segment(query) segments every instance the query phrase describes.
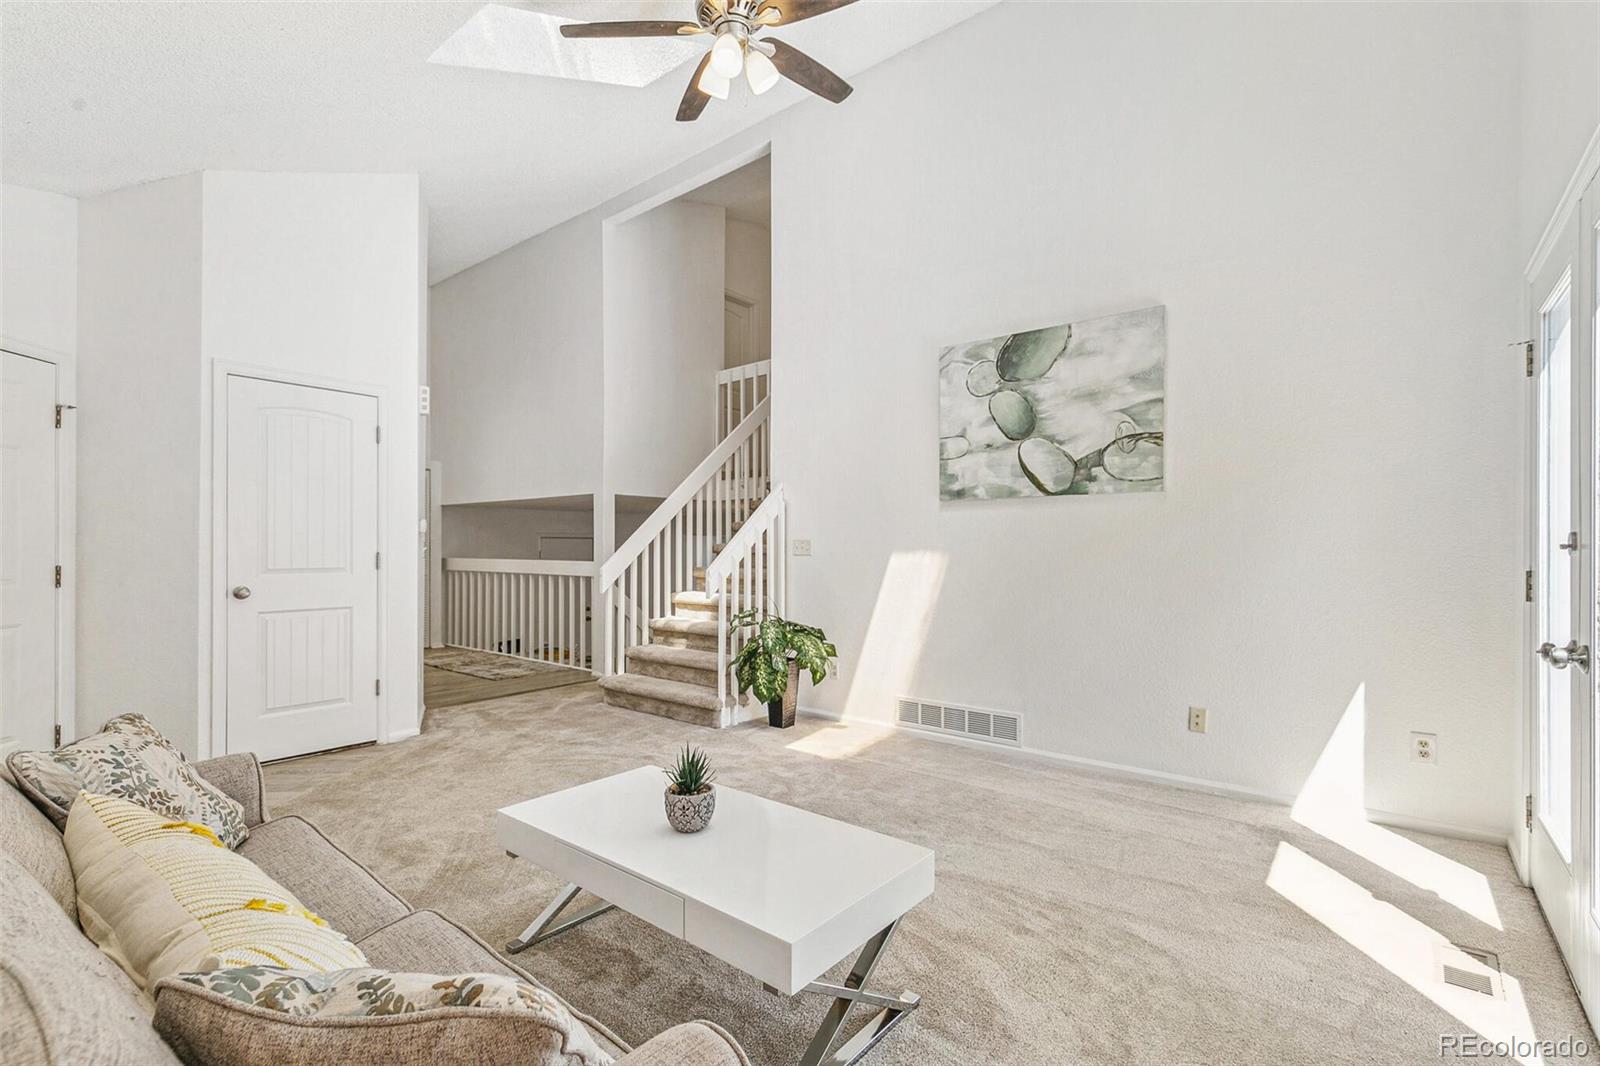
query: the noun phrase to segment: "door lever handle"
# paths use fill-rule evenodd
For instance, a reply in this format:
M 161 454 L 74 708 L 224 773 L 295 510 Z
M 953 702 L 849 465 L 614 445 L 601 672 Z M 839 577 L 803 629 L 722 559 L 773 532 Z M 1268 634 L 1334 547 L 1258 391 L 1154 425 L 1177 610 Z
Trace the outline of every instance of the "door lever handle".
M 1578 550 L 1579 544 L 1579 537 L 1576 531 L 1569 532 L 1568 539 L 1557 546 L 1561 550 L 1574 553 Z

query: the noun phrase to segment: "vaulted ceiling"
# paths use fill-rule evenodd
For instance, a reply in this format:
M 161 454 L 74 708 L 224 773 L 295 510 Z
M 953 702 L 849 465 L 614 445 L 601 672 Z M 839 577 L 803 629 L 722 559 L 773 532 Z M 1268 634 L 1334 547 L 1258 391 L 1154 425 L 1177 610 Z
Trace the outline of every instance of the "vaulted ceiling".
M 786 82 L 758 99 L 740 85 L 728 102 L 713 102 L 698 123 L 676 123 L 672 118 L 699 51 L 689 47 L 682 66 L 641 87 L 428 63 L 428 58 L 482 9 L 482 2 L 158 3 L 11 3 L 0 4 L 0 174 L 6 182 L 81 197 L 201 169 L 334 172 L 418 172 L 430 214 L 430 276 L 438 281 L 593 206 L 809 96 Z M 848 78 L 990 6 L 995 0 L 864 0 L 785 30 L 784 37 Z M 556 16 L 579 19 L 692 18 L 693 0 L 591 0 L 513 5 Z M 574 47 L 628 49 L 629 42 L 571 42 Z

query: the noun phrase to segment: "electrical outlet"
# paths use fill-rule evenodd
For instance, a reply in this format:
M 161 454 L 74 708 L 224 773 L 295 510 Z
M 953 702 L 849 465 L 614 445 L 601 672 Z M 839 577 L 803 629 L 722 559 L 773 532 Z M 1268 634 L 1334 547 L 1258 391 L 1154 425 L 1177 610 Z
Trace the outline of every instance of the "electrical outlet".
M 812 545 L 810 539 L 804 539 L 796 538 L 791 541 L 792 547 L 792 555 L 797 557 L 810 556 L 812 552 Z
M 1415 762 L 1432 764 L 1438 762 L 1437 735 L 1429 733 L 1411 732 L 1411 760 Z
M 1205 734 L 1207 726 L 1207 712 L 1205 708 L 1191 706 L 1188 710 L 1188 731 Z

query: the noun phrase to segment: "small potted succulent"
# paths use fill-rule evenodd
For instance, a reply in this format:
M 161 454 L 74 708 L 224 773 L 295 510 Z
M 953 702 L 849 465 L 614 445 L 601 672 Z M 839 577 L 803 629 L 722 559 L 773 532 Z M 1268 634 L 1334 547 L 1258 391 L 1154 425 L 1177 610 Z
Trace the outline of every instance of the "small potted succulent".
M 751 609 L 737 613 L 730 622 L 730 633 L 746 627 L 754 630 L 733 661 L 735 679 L 739 693 L 750 692 L 768 707 L 769 725 L 780 728 L 794 725 L 800 670 L 809 671 L 814 684 L 820 684 L 835 666 L 836 648 L 819 628 L 789 621 L 775 615 L 763 616 Z
M 670 826 L 679 833 L 694 833 L 706 828 L 712 817 L 715 807 L 715 792 L 712 783 L 716 772 L 710 768 L 709 758 L 703 749 L 694 749 L 686 745 L 671 769 L 663 771 L 667 778 L 664 799 L 666 817 Z

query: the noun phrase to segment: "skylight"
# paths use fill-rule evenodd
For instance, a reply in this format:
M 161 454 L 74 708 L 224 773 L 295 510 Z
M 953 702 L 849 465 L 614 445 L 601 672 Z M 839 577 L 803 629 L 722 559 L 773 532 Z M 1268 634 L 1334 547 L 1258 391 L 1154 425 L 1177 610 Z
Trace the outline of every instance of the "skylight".
M 638 87 L 647 85 L 699 55 L 705 44 L 697 39 L 651 38 L 620 40 L 571 40 L 561 37 L 558 27 L 577 20 L 494 4 L 486 5 L 428 57 L 430 63 Z

